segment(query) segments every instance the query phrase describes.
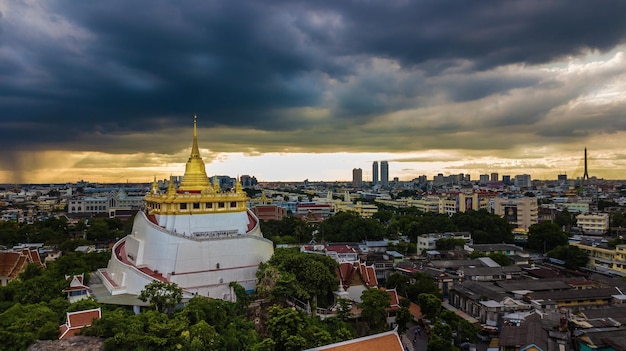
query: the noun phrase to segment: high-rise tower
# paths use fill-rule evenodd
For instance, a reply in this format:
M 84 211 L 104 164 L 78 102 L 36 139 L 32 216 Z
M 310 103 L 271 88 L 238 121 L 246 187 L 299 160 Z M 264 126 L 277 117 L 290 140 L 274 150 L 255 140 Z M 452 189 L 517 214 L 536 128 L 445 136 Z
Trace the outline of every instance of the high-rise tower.
M 372 185 L 377 185 L 378 183 L 378 161 L 374 161 L 372 165 Z
M 353 187 L 357 188 L 362 186 L 362 169 L 360 168 L 354 168 L 352 172 L 353 177 L 352 182 Z
M 388 186 L 389 184 L 389 173 L 388 162 L 386 161 L 381 161 L 380 165 L 381 171 L 381 184 L 384 186 Z

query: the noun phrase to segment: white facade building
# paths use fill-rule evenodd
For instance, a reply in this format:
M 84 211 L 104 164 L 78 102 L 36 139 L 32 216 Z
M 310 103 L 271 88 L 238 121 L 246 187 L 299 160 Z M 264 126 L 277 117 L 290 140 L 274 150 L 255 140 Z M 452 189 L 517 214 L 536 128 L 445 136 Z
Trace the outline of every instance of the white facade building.
M 584 234 L 591 235 L 603 235 L 608 231 L 609 227 L 609 214 L 605 213 L 594 213 L 592 214 L 580 214 L 576 216 L 577 226 L 579 228 L 583 231 Z

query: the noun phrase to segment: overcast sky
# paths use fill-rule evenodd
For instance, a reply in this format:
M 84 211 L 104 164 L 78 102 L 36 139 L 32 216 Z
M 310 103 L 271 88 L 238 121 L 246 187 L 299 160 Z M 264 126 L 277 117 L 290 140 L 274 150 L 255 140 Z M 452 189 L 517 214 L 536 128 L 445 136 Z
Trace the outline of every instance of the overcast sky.
M 389 160 L 390 176 L 408 180 L 420 175 L 468 173 L 532 174 L 533 178 L 554 178 L 561 172 L 572 178 L 583 176 L 583 148 L 588 147 L 590 176 L 626 180 L 626 1 L 468 1 L 422 0 L 346 1 L 335 0 L 169 1 L 93 1 L 15 0 L 0 2 L 0 183 L 90 181 L 144 181 L 182 174 L 190 150 L 194 112 L 198 115 L 198 137 L 208 174 L 254 175 L 261 180 L 350 180 L 353 168 L 362 168 L 365 180 L 371 179 L 371 161 Z

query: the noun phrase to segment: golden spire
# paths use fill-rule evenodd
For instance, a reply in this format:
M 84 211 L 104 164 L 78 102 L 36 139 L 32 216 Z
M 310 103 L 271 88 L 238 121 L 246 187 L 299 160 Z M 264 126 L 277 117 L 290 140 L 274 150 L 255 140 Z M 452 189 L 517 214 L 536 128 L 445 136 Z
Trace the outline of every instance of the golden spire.
M 186 165 L 186 170 L 178 190 L 187 191 L 200 191 L 211 185 L 210 184 L 206 172 L 204 163 L 200 155 L 197 140 L 197 117 L 194 113 L 193 141 L 191 153 Z
M 154 180 L 152 184 L 150 192 L 154 194 L 155 194 L 159 193 L 158 182 L 157 184 L 156 178 L 156 174 L 154 177 Z

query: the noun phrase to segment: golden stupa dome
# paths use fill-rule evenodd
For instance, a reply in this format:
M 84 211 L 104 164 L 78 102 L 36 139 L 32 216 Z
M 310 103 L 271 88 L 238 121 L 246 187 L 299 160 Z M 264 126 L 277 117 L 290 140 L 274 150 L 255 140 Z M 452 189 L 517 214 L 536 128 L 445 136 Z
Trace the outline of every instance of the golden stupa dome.
M 198 192 L 203 190 L 206 188 L 211 186 L 206 173 L 205 165 L 200 155 L 197 140 L 197 130 L 196 123 L 197 118 L 194 114 L 193 141 L 192 148 L 190 156 L 186 164 L 185 174 L 184 175 L 181 183 L 178 189 L 181 192 L 189 191 L 194 192 Z

